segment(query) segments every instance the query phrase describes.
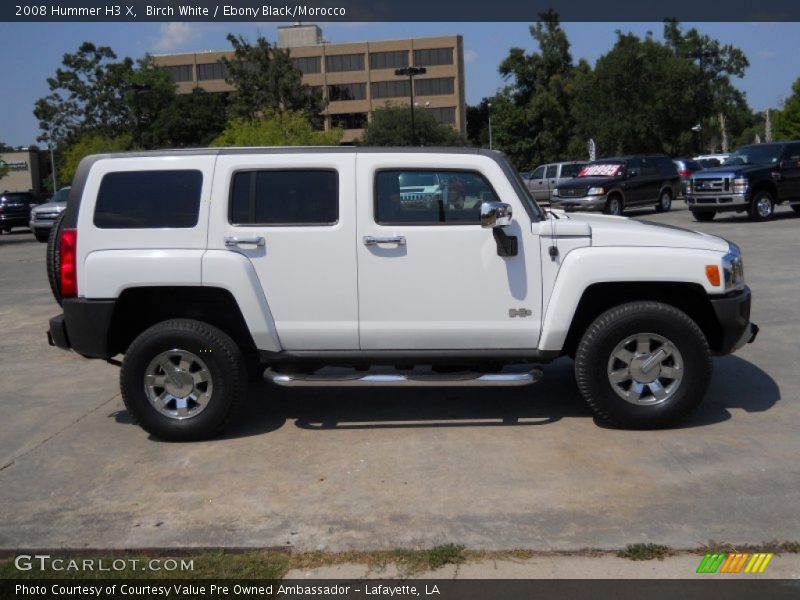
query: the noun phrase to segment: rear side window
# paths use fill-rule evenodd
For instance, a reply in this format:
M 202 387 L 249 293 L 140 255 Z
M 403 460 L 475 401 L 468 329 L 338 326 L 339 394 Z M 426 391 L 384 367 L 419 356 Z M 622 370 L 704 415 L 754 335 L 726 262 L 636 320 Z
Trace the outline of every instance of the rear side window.
M 94 223 L 96 227 L 104 229 L 191 228 L 197 225 L 202 184 L 202 172 L 195 170 L 155 170 L 147 171 L 114 172 L 106 174 L 101 182 L 94 214 Z
M 667 157 L 657 157 L 655 160 L 658 170 L 661 175 L 670 177 L 673 176 L 677 176 L 677 168 L 675 164 L 672 160 Z M 687 168 L 692 169 L 692 167 L 687 166 Z
M 330 225 L 338 222 L 338 173 L 334 170 L 255 170 L 234 173 L 232 184 L 229 219 L 232 224 L 285 225 Z
M 546 178 L 548 179 L 552 179 L 556 178 L 558 166 L 556 165 L 548 165 L 546 171 Z

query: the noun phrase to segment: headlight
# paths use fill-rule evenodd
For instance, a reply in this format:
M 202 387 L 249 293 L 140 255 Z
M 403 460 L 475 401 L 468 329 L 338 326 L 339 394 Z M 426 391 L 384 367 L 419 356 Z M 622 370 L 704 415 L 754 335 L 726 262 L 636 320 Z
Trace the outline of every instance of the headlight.
M 723 257 L 722 262 L 724 277 L 724 281 L 725 291 L 729 291 L 742 288 L 744 285 L 744 277 L 743 262 L 740 249 L 736 244 L 729 242 L 729 252 Z
M 693 180 L 690 178 L 686 180 L 685 185 L 685 192 L 687 195 L 692 193 L 693 191 Z
M 553 197 L 557 197 L 560 195 L 559 192 L 558 188 L 556 188 L 552 190 L 552 195 Z
M 605 191 L 603 187 L 592 187 L 587 190 L 587 195 L 591 196 L 595 195 L 599 196 L 605 194 Z
M 748 192 L 749 183 L 747 178 L 735 178 L 732 182 L 732 192 L 735 194 L 744 194 Z

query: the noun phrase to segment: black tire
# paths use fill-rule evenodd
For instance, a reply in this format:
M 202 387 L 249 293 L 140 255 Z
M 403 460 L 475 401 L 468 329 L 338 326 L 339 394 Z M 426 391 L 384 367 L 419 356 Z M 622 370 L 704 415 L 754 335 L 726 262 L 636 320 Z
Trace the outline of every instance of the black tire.
M 771 193 L 765 190 L 759 190 L 753 195 L 748 208 L 748 214 L 751 220 L 758 221 L 765 221 L 770 219 L 774 216 L 775 202 Z
M 50 233 L 49 230 L 45 231 L 39 230 L 34 230 L 33 232 L 36 240 L 40 242 L 44 243 L 48 242 Z
M 578 386 L 585 400 L 598 416 L 613 425 L 635 429 L 653 429 L 671 426 L 689 414 L 701 402 L 710 381 L 712 366 L 710 350 L 705 336 L 696 323 L 682 311 L 670 305 L 652 301 L 639 301 L 625 304 L 612 308 L 601 315 L 589 326 L 579 344 L 575 359 L 575 373 Z M 609 373 L 612 355 L 623 340 L 640 334 L 661 336 L 674 345 L 682 359 L 681 379 L 675 389 L 660 403 L 645 405 L 623 399 L 612 386 Z M 658 347 L 652 354 L 658 354 Z
M 709 222 L 713 220 L 716 215 L 716 211 L 691 211 L 693 216 L 697 221 L 702 222 Z
M 247 370 L 243 356 L 237 344 L 223 331 L 206 323 L 189 319 L 171 319 L 157 324 L 144 331 L 132 342 L 125 355 L 120 374 L 120 386 L 124 403 L 135 422 L 155 437 L 167 441 L 194 441 L 208 439 L 216 435 L 229 423 L 246 392 L 247 384 Z M 145 388 L 145 375 L 149 365 L 158 355 L 176 349 L 187 352 L 201 359 L 208 371 L 211 389 L 207 404 L 196 415 L 181 419 L 165 415 L 158 411 L 148 398 Z
M 46 269 L 50 288 L 56 302 L 62 306 L 62 298 L 58 273 L 60 268 L 60 245 L 59 243 L 60 233 L 63 227 L 64 212 L 56 218 L 51 228 L 47 242 L 46 255 Z
M 624 206 L 622 198 L 617 194 L 611 194 L 607 199 L 603 212 L 610 215 L 621 216 L 624 211 Z
M 662 213 L 667 212 L 671 209 L 672 201 L 672 194 L 667 188 L 661 192 L 658 202 L 656 205 L 656 212 Z

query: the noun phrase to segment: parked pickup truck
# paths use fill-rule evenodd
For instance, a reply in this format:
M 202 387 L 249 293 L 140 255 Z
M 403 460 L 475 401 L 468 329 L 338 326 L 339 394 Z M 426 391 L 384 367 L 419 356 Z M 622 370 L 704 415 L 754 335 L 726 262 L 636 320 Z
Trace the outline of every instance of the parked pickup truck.
M 712 354 L 727 354 L 754 339 L 758 328 L 749 321 L 751 293 L 745 284 L 739 247 L 715 236 L 610 216 L 543 212 L 502 153 L 475 149 L 237 148 L 94 155 L 79 163 L 66 210 L 53 228 L 47 249 L 50 284 L 64 311 L 49 321 L 50 344 L 121 365 L 121 393 L 128 411 L 151 435 L 168 440 L 197 440 L 219 433 L 244 398 L 247 380 L 265 378 L 280 386 L 518 386 L 538 381 L 542 365 L 565 355 L 573 358 L 578 387 L 591 408 L 602 418 L 620 427 L 655 428 L 675 424 L 700 402 L 710 381 Z M 401 187 L 416 175 L 433 173 L 441 182 L 458 178 L 464 201 L 439 200 L 423 205 L 404 203 Z
M 697 221 L 711 221 L 718 212 L 747 212 L 751 220 L 762 221 L 772 218 L 776 204 L 789 202 L 795 212 L 800 213 L 800 140 L 787 142 L 758 144 L 741 147 L 729 155 L 721 166 L 697 172 L 687 181 L 686 202 Z
M 552 163 L 539 166 L 531 172 L 526 174 L 523 179 L 533 197 L 537 202 L 547 204 L 551 202 L 552 194 L 558 185 L 571 179 L 577 176 L 581 169 L 587 164 L 584 162 L 568 161 L 566 162 Z

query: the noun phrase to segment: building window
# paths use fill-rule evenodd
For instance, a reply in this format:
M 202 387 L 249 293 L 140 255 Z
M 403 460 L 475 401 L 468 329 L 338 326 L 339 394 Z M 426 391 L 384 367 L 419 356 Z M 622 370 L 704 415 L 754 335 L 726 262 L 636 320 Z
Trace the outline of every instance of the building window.
M 312 56 L 310 57 L 298 57 L 292 59 L 294 66 L 304 74 L 315 74 L 321 72 L 321 56 Z
M 193 65 L 178 65 L 176 66 L 168 66 L 164 67 L 174 83 L 182 82 L 193 81 Z
M 199 170 L 153 170 L 145 171 L 112 172 L 103 176 L 98 193 L 94 216 L 94 226 L 103 229 L 182 228 L 191 228 L 197 226 L 203 176 Z
M 328 85 L 328 100 L 333 101 L 362 100 L 366 99 L 366 83 L 354 83 L 350 84 L 346 84 Z
M 371 83 L 372 97 L 374 99 L 410 97 L 410 88 L 408 80 L 396 80 L 394 81 L 387 81 L 375 82 Z
M 233 177 L 229 218 L 232 224 L 263 225 L 330 225 L 338 222 L 338 173 L 333 170 L 263 170 L 238 172 Z
M 221 62 L 216 63 L 198 64 L 197 67 L 197 72 L 198 80 L 202 81 L 205 80 L 225 80 L 228 76 L 228 72 L 227 65 Z
M 449 65 L 453 65 L 453 47 L 448 48 L 424 49 L 414 50 L 414 58 L 415 66 L 426 66 Z
M 344 129 L 362 129 L 366 126 L 367 120 L 367 113 L 346 113 L 344 114 L 335 114 L 331 115 L 331 126 L 335 128 L 338 127 Z
M 326 71 L 331 72 L 360 71 L 364 70 L 365 66 L 364 54 L 347 54 L 343 55 L 326 56 Z
M 421 79 L 415 80 L 415 91 L 416 95 L 421 96 L 446 95 L 454 94 L 454 78 L 451 77 L 447 78 L 441 78 Z
M 396 51 L 378 52 L 370 53 L 370 69 L 404 68 L 408 66 L 408 51 L 403 50 L 401 51 Z
M 438 123 L 442 124 L 455 125 L 455 114 L 456 110 L 455 107 L 438 107 L 427 109 L 431 115 L 435 118 Z

